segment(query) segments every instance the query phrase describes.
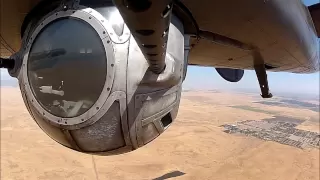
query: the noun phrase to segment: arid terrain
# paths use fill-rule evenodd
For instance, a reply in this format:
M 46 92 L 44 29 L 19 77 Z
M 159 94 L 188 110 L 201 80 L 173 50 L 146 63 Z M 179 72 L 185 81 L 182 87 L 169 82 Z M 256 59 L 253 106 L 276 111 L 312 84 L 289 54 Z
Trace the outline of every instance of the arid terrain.
M 276 116 L 288 116 L 305 121 L 295 128 L 299 129 L 319 133 L 319 112 L 313 106 L 287 105 L 288 102 L 275 97 L 270 105 L 264 104 L 258 95 L 207 91 L 194 92 L 194 91 L 183 92 L 182 100 L 178 117 L 168 130 L 155 140 L 144 147 L 130 153 L 114 156 L 103 157 L 84 154 L 70 150 L 60 145 L 48 137 L 35 123 L 27 111 L 17 88 L 1 88 L 1 180 L 23 179 L 30 180 L 36 179 L 51 180 L 63 179 L 114 180 L 153 180 L 173 179 L 206 180 L 289 180 L 319 180 L 319 148 L 310 147 L 301 149 L 271 141 L 262 140 L 253 136 L 238 135 L 225 133 L 220 125 L 236 123 L 247 120 L 254 120 L 258 121 Z M 317 100 L 308 102 L 317 105 Z

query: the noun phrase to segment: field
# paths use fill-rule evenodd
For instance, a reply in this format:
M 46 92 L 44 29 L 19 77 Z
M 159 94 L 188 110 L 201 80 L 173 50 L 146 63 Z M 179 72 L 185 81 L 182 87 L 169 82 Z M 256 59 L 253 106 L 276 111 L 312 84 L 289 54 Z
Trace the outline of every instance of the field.
M 224 133 L 222 125 L 235 123 L 247 120 L 254 120 L 258 121 L 276 116 L 290 116 L 304 121 L 295 128 L 319 133 L 319 112 L 315 112 L 316 103 L 309 101 L 305 103 L 310 103 L 308 107 L 286 104 L 267 105 L 259 102 L 263 100 L 255 95 L 207 91 L 191 92 L 183 92 L 182 100 L 178 117 L 165 133 L 146 146 L 133 152 L 116 156 L 105 157 L 88 155 L 70 150 L 60 145 L 45 135 L 31 118 L 24 105 L 18 88 L 1 88 L 1 180 L 26 179 L 30 180 L 37 179 L 51 180 L 55 179 L 94 180 L 118 179 L 147 180 L 181 179 L 196 180 L 245 180 L 249 179 L 270 180 L 319 180 L 319 148 L 306 148 L 302 149 L 249 136 Z M 275 98 L 277 102 L 288 102 Z M 315 107 L 308 108 L 313 103 Z

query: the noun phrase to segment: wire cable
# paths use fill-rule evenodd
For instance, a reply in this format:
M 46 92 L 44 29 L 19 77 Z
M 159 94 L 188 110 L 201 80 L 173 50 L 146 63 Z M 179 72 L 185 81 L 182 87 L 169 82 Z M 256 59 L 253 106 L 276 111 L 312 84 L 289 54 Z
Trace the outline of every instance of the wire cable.
M 3 46 L 9 51 L 13 54 L 14 52 L 15 54 L 15 51 L 7 42 L 2 36 L 0 33 L 0 41 Z

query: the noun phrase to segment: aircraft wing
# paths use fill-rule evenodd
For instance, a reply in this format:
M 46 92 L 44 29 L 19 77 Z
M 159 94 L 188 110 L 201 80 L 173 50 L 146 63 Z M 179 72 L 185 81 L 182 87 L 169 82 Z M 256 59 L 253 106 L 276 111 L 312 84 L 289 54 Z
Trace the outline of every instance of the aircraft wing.
M 205 66 L 223 67 L 245 69 L 254 69 L 254 60 L 251 51 L 245 48 L 239 46 L 239 43 L 235 43 L 226 38 L 241 42 L 244 45 L 252 45 L 259 49 L 264 60 L 266 69 L 270 71 L 284 71 L 298 73 L 310 73 L 319 70 L 319 44 L 316 31 L 313 24 L 313 20 L 310 16 L 308 9 L 300 0 L 286 1 L 281 0 L 265 1 L 245 0 L 247 1 L 234 1 L 230 0 L 220 1 L 205 1 L 207 0 L 193 1 L 183 0 L 184 4 L 188 7 L 198 25 L 200 30 L 212 33 L 199 39 L 193 39 L 189 62 L 190 64 Z M 214 42 L 215 37 L 218 37 L 219 42 Z M 315 16 L 317 12 L 311 11 Z

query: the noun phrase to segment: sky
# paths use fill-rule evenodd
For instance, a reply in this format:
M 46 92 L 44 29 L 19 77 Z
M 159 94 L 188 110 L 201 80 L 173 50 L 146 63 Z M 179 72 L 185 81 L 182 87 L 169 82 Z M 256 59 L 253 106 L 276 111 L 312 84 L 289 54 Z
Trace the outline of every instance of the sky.
M 188 69 L 187 76 L 183 84 L 183 89 L 212 90 L 231 90 L 233 91 L 242 90 L 259 93 L 260 95 L 260 90 L 258 82 L 256 76 L 255 72 L 250 70 L 245 71 L 244 77 L 237 83 L 232 83 L 228 82 L 222 78 L 220 76 L 213 67 L 209 67 L 189 66 Z M 270 89 L 272 93 L 289 93 L 308 94 L 312 94 L 319 95 L 319 73 L 307 74 L 298 74 L 281 72 L 273 73 L 268 71 L 268 80 Z M 8 75 L 7 70 L 1 69 L 1 84 L 8 84 L 12 85 L 17 84 L 17 81 Z M 304 0 L 304 3 L 308 6 L 319 2 L 319 0 Z
M 260 93 L 259 83 L 256 77 L 255 71 L 250 70 L 246 70 L 243 77 L 239 82 L 235 83 L 228 82 L 221 77 L 220 76 L 213 67 L 203 67 L 189 66 L 186 79 L 183 85 L 184 89 L 201 89 L 208 90 L 212 89 L 217 90 L 228 90 L 237 91 L 235 90 L 243 91 Z M 319 73 L 307 74 L 297 74 L 281 72 L 267 72 L 268 77 L 269 87 L 271 93 L 286 93 L 286 92 L 294 94 L 312 94 L 316 95 L 319 94 Z

